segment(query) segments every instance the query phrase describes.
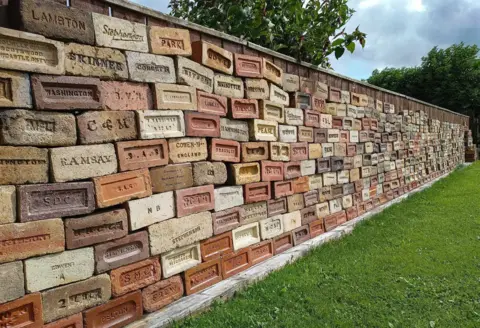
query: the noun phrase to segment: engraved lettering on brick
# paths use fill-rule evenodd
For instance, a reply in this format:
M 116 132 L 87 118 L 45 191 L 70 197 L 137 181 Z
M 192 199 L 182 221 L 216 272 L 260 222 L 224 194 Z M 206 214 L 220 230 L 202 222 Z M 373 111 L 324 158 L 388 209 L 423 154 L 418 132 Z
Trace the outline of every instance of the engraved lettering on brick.
M 258 166 L 254 165 L 250 165 L 252 166 L 244 166 L 239 169 L 239 175 L 256 175 L 259 173 L 259 169 Z
M 288 100 L 287 99 L 287 96 L 282 93 L 278 92 L 279 91 L 274 90 L 274 96 L 279 98 L 283 100 L 284 101 Z
M 189 104 L 192 103 L 192 97 L 191 93 L 187 92 L 178 91 L 165 90 L 162 94 L 164 103 L 176 103 L 174 104 L 181 103 L 185 103 Z
M 13 97 L 11 85 L 12 81 L 12 79 L 6 78 L 0 78 L 0 99 L 6 99 L 10 101 L 13 101 Z
M 215 152 L 228 155 L 234 156 L 238 156 L 238 147 L 230 145 L 222 144 L 218 144 L 218 142 L 215 146 Z
M 34 314 L 33 303 L 29 303 L 20 306 L 16 308 L 0 313 L 0 327 L 4 328 L 17 327 L 22 327 L 27 326 L 34 323 Z
M 182 67 L 182 74 L 183 74 L 194 80 L 198 80 L 207 85 L 210 86 L 212 85 L 212 79 L 205 76 L 191 69 L 186 67 Z
M 42 8 L 32 8 L 32 19 L 44 23 L 48 23 L 72 29 L 76 29 L 86 31 L 86 25 L 84 21 L 79 21 L 74 18 L 61 15 L 57 15 L 56 13 L 51 13 L 43 11 Z
M 214 265 L 194 273 L 189 277 L 190 279 L 190 284 L 191 288 L 193 288 L 198 285 L 219 276 L 220 274 L 218 271 L 218 265 L 214 264 Z
M 124 158 L 127 164 L 144 162 L 145 161 L 161 160 L 161 159 L 165 158 L 164 149 L 162 145 L 149 145 L 151 146 L 129 147 L 124 149 L 125 158 Z
M 175 131 L 179 131 L 181 126 L 180 123 L 180 117 L 176 115 L 170 116 L 145 116 L 146 126 L 146 130 L 151 130 L 160 132 Z
M 124 231 L 123 222 L 119 221 L 121 222 L 117 222 L 84 228 L 77 229 L 73 229 L 74 240 L 75 239 L 79 240 L 77 239 L 87 238 L 92 235 L 96 235 L 103 234 L 103 233 L 108 234 L 111 232 L 118 231 Z
M 136 303 L 133 301 L 129 301 L 129 302 L 121 304 L 117 306 L 102 312 L 98 314 L 99 323 L 107 325 L 106 326 L 110 325 L 109 322 L 115 323 L 122 322 L 135 315 L 136 307 Z
M 267 70 L 275 75 L 275 76 L 280 77 L 281 75 L 281 74 L 280 70 L 275 67 L 268 62 L 264 62 L 266 63 L 266 68 L 265 66 L 266 70 Z
M 62 190 L 40 191 L 36 191 L 29 193 L 28 202 L 28 208 L 37 214 L 46 213 L 66 209 L 84 208 L 88 206 L 88 196 L 87 189 L 79 189 L 75 190 Z
M 122 273 L 120 276 L 120 283 L 121 287 L 124 287 L 130 285 L 135 284 L 135 282 L 144 280 L 154 276 L 155 274 L 155 268 L 153 264 L 148 264 L 148 265 L 126 272 Z
M 168 258 L 168 263 L 170 267 L 181 264 L 183 262 L 185 262 L 196 259 L 195 253 L 196 249 L 194 249 L 190 248 L 190 249 L 185 250 L 182 252 L 177 253 L 173 255 Z
M 208 48 L 207 53 L 208 58 L 212 60 L 217 62 L 227 68 L 230 68 L 232 64 L 230 60 L 222 55 L 216 52 L 211 49 L 209 49 Z
M 183 50 L 185 49 L 184 45 L 184 41 L 181 39 L 176 39 L 164 38 L 158 37 L 158 38 L 160 41 L 161 47 L 171 48 L 175 49 L 179 49 Z
M 140 253 L 142 249 L 142 244 L 139 240 L 131 243 L 110 248 L 104 254 L 104 262 L 110 263 L 126 258 L 134 256 Z
M 99 58 L 82 54 L 78 54 L 73 52 L 71 52 L 66 55 L 69 60 L 79 62 L 79 63 L 97 67 L 117 71 L 124 71 L 126 68 L 124 64 L 110 59 L 103 58 Z
M 235 111 L 237 111 L 245 113 L 256 113 L 256 108 L 255 104 L 251 103 L 235 102 L 234 105 Z
M 63 309 L 69 309 L 67 308 L 72 307 L 74 308 L 78 307 L 79 303 L 82 303 L 86 301 L 89 302 L 99 300 L 103 299 L 102 298 L 102 292 L 101 288 L 100 288 L 92 290 L 72 295 L 68 297 L 63 299 L 59 299 L 58 304 L 58 308 Z
M 54 66 L 58 64 L 57 50 L 53 45 L 41 42 L 37 42 L 30 40 L 24 40 L 6 36 L 0 36 L 0 58 L 8 60 L 14 60 L 29 63 L 36 63 Z
M 170 284 L 165 287 L 154 292 L 151 295 L 152 300 L 155 302 L 161 301 L 165 298 L 169 297 L 171 295 L 177 294 L 181 292 L 181 287 L 177 284 Z

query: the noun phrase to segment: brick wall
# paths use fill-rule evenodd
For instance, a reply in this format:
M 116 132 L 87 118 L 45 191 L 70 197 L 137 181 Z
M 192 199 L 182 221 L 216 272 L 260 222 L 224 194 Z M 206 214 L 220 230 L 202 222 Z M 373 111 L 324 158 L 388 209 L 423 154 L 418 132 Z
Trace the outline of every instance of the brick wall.
M 140 318 L 144 313 L 157 311 L 183 296 L 193 294 L 281 252 L 329 230 L 454 169 L 465 157 L 464 135 L 468 135 L 463 116 L 300 64 L 252 45 L 195 28 L 180 28 L 176 23 L 119 5 L 119 1 L 71 0 L 69 8 L 61 1 L 8 1 L 8 27 L 0 30 L 0 327 L 98 327 L 123 326 Z

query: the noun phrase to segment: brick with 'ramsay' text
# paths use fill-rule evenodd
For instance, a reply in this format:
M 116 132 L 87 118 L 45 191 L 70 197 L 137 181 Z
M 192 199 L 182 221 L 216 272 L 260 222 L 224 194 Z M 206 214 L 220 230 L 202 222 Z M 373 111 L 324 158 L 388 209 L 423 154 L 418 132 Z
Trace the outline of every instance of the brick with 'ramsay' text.
M 130 230 L 134 231 L 150 225 L 159 222 L 169 219 L 175 216 L 175 205 L 173 191 L 157 194 L 141 199 L 128 201 L 127 206 L 129 216 Z
M 134 170 L 164 165 L 168 164 L 169 159 L 168 152 L 168 145 L 167 140 L 159 139 L 157 140 L 147 140 L 143 141 L 139 140 L 135 141 L 117 142 L 116 147 L 120 171 Z
M 193 182 L 192 163 L 185 163 L 183 164 L 176 164 L 159 167 L 155 167 L 150 169 L 150 174 L 153 192 L 158 193 L 175 190 L 187 188 L 193 186 Z
M 216 95 L 198 90 L 197 91 L 197 110 L 204 113 L 221 116 L 227 116 L 227 98 L 223 96 Z
M 171 250 L 180 247 L 192 244 L 196 242 L 211 237 L 213 234 L 212 223 L 212 216 L 210 212 L 202 212 L 179 218 L 175 218 L 163 221 L 148 227 L 151 255 L 157 255 Z
M 175 191 L 175 195 L 177 215 L 179 217 L 214 209 L 215 202 L 214 199 L 214 195 L 213 184 L 204 186 L 189 188 Z
M 157 311 L 165 306 L 182 297 L 184 293 L 183 282 L 180 276 L 174 276 L 167 279 L 158 282 L 154 284 L 149 286 L 142 290 L 142 297 L 144 309 L 147 312 L 152 312 Z
M 160 83 L 156 83 L 154 89 L 155 109 L 182 110 L 188 110 L 197 111 L 197 100 L 196 89 L 190 86 L 170 84 Z
M 132 111 L 113 112 L 103 111 L 89 111 L 77 116 L 78 136 L 79 144 L 95 144 L 126 140 L 132 140 L 137 138 L 137 129 L 135 117 L 135 113 Z
M 240 162 L 240 146 L 239 142 L 232 140 L 220 139 L 212 138 L 210 145 L 210 157 L 212 161 L 232 162 L 236 163 Z
M 205 289 L 219 282 L 224 278 L 222 278 L 221 259 L 216 259 L 206 262 L 202 263 L 190 269 L 186 270 L 184 274 L 185 284 L 185 290 L 187 296 Z
M 236 53 L 234 54 L 235 60 L 235 76 L 254 78 L 262 78 L 264 69 L 262 59 L 261 57 L 245 55 Z
M 161 276 L 161 272 L 160 263 L 158 258 L 151 258 L 138 262 L 112 270 L 110 274 L 112 285 L 112 292 L 113 296 L 117 297 L 152 284 L 160 280 Z
M 169 140 L 169 151 L 170 161 L 175 164 L 180 163 L 199 161 L 206 160 L 208 155 L 207 143 L 205 138 L 175 138 Z
M 224 49 L 214 44 L 200 40 L 192 42 L 192 59 L 198 63 L 218 71 L 228 74 L 232 75 L 234 66 L 233 63 L 233 55 L 231 52 Z
M 202 113 L 194 112 L 185 112 L 185 117 L 186 135 L 190 137 L 220 137 L 220 120 L 219 116 Z

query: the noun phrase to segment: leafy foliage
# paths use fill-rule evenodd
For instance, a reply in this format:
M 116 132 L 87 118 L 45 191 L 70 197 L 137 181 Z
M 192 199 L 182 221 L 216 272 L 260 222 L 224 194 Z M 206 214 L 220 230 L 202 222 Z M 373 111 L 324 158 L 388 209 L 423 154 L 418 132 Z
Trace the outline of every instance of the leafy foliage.
M 354 53 L 357 41 L 363 48 L 366 41 L 366 34 L 361 32 L 358 27 L 350 33 L 345 30 L 345 26 L 355 11 L 347 6 L 348 0 L 206 0 L 193 1 L 188 0 L 170 0 L 170 6 L 172 15 L 230 34 L 304 61 L 330 68 L 329 57 L 333 52 L 338 60 L 346 50 Z

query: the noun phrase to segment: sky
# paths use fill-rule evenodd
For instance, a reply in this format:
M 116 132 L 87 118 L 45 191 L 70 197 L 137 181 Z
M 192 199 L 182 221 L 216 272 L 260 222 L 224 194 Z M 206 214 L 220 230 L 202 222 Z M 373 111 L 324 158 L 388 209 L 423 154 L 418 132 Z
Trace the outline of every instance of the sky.
M 344 56 L 338 60 L 331 58 L 333 69 L 342 74 L 358 79 L 365 79 L 369 77 L 374 69 L 382 69 L 386 67 L 394 67 L 415 66 L 420 64 L 422 56 L 426 55 L 434 46 L 445 48 L 455 43 L 464 42 L 468 44 L 476 44 L 480 46 L 480 0 L 350 0 L 348 5 L 357 11 L 346 26 L 347 31 L 352 31 L 359 25 L 362 32 L 367 33 L 367 42 L 364 50 L 357 44 L 357 50 L 352 54 L 346 52 Z M 130 0 L 132 1 L 168 14 L 168 0 Z

